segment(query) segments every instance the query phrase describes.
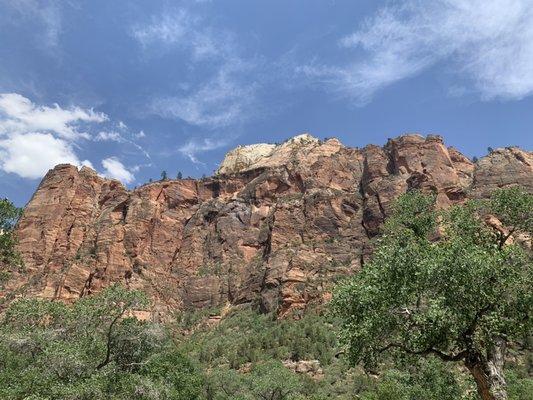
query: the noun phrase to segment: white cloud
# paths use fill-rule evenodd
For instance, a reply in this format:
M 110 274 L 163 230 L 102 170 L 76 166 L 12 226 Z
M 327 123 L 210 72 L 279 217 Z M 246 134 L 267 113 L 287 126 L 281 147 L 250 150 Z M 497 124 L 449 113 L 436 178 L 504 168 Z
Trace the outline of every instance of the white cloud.
M 28 99 L 16 93 L 5 93 L 0 95 L 0 133 L 4 132 L 15 133 L 33 132 L 37 131 L 42 132 L 52 132 L 63 138 L 71 140 L 81 137 L 88 138 L 88 134 L 81 130 L 81 123 L 100 123 L 107 120 L 107 116 L 102 113 L 97 113 L 90 109 L 86 110 L 79 107 L 73 107 L 65 109 L 56 104 L 52 107 L 44 106 L 36 106 Z
M 115 179 L 119 180 L 122 182 L 127 184 L 133 182 L 135 178 L 133 174 L 122 164 L 122 162 L 115 157 L 110 157 L 102 160 L 102 165 L 105 171 L 105 176 Z
M 197 154 L 223 147 L 228 143 L 224 140 L 220 139 L 205 138 L 201 140 L 192 139 L 188 142 L 179 148 L 178 151 L 185 156 L 189 158 L 192 162 L 197 164 L 201 164 L 197 157 Z
M 341 39 L 339 45 L 352 55 L 352 62 L 342 66 L 334 66 L 316 63 L 300 67 L 299 71 L 339 93 L 353 98 L 356 102 L 367 103 L 376 91 L 398 81 L 415 75 L 440 62 L 450 62 L 453 71 L 470 82 L 472 87 L 485 99 L 520 99 L 533 93 L 533 3 L 529 0 L 438 0 L 433 2 L 413 0 L 383 8 L 364 23 L 358 31 Z
M 74 150 L 78 141 L 88 138 L 89 134 L 82 129 L 83 125 L 103 122 L 107 120 L 107 115 L 78 107 L 62 108 L 56 104 L 52 107 L 35 105 L 28 99 L 16 93 L 5 93 L 0 95 L 0 168 L 6 172 L 16 174 L 24 178 L 36 179 L 41 177 L 51 168 L 58 164 L 67 163 L 79 166 L 84 165 L 90 165 L 90 161 L 81 161 Z
M 24 178 L 36 179 L 42 177 L 48 170 L 61 163 L 67 163 L 79 166 L 82 165 L 91 165 L 88 161 L 80 162 L 70 145 L 63 139 L 55 138 L 51 133 L 43 133 L 31 132 L 23 134 L 16 134 L 0 140 L 0 168 L 6 172 L 10 173 L 14 173 Z
M 0 169 L 6 172 L 16 174 L 24 178 L 36 179 L 42 177 L 48 170 L 61 163 L 68 163 L 80 167 L 85 165 L 94 168 L 88 160 L 81 161 L 75 151 L 88 140 L 101 141 L 111 141 L 130 144 L 150 159 L 149 154 L 140 146 L 133 141 L 125 137 L 127 128 L 125 124 L 119 122 L 117 126 L 121 129 L 122 133 L 112 130 L 102 130 L 93 136 L 88 132 L 94 131 L 95 125 L 105 123 L 110 120 L 105 114 L 78 107 L 63 108 L 56 104 L 51 107 L 36 105 L 26 98 L 16 93 L 0 93 Z M 124 169 L 122 164 L 115 158 L 108 158 L 102 162 L 107 174 L 128 183 L 134 179 L 133 174 Z

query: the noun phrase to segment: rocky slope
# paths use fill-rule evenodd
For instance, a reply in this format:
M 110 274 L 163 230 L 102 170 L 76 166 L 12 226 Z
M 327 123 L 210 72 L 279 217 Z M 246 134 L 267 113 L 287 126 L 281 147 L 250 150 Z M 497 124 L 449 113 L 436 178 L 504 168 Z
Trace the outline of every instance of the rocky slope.
M 376 235 L 395 198 L 410 187 L 437 191 L 439 205 L 444 206 L 472 197 L 486 196 L 494 188 L 517 183 L 533 191 L 533 154 L 516 148 L 498 149 L 474 164 L 455 149 L 446 147 L 439 136 L 406 135 L 391 140 L 383 147 L 370 145 L 362 149 L 344 147 L 337 139 L 320 141 L 308 135 L 300 135 L 280 145 L 259 145 L 240 147 L 229 153 L 215 176 L 200 180 L 185 179 L 154 182 L 128 192 L 118 181 L 102 178 L 89 168 L 78 169 L 70 165 L 58 165 L 45 176 L 18 225 L 19 248 L 27 269 L 11 280 L 0 297 L 10 293 L 24 293 L 58 299 L 76 299 L 116 282 L 147 291 L 153 302 L 153 317 L 177 308 L 193 308 L 254 303 L 266 311 L 276 311 L 281 315 L 304 309 L 308 304 L 328 297 L 328 289 L 338 277 L 357 271 L 371 252 L 369 239 Z

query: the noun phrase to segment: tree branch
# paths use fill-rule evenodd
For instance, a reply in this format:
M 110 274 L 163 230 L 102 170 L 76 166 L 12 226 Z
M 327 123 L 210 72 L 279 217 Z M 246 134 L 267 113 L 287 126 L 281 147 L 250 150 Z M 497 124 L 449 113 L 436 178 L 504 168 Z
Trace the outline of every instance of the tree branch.
M 109 363 L 110 362 L 111 354 L 111 344 L 113 327 L 117 322 L 124 314 L 126 310 L 126 308 L 125 308 L 121 310 L 121 311 L 112 321 L 109 327 L 107 332 L 106 355 L 105 359 L 95 368 L 99 370 Z
M 454 355 L 450 355 L 432 347 L 426 348 L 428 349 L 418 351 L 410 349 L 402 344 L 395 343 L 391 343 L 386 346 L 378 350 L 380 354 L 381 353 L 388 350 L 392 348 L 397 348 L 409 354 L 416 355 L 428 355 L 432 354 L 439 357 L 444 361 L 454 362 L 459 361 L 465 358 L 468 352 L 464 350 Z

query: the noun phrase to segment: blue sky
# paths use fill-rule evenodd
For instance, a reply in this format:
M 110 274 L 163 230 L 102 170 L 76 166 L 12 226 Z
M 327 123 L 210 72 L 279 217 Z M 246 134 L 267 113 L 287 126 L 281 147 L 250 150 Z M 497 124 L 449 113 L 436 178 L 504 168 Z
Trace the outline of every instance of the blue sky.
M 298 0 L 110 1 L 74 1 L 0 0 L 0 196 L 25 204 L 48 169 L 60 162 L 91 166 L 101 174 L 119 179 L 130 188 L 159 177 L 163 169 L 172 177 L 180 170 L 184 176 L 210 175 L 228 150 L 239 144 L 280 141 L 306 131 L 320 138 L 335 136 L 348 146 L 385 143 L 387 138 L 410 132 L 438 133 L 468 156 L 483 156 L 488 147 L 518 145 L 531 151 L 533 140 L 533 0 L 440 0 L 370 1 Z

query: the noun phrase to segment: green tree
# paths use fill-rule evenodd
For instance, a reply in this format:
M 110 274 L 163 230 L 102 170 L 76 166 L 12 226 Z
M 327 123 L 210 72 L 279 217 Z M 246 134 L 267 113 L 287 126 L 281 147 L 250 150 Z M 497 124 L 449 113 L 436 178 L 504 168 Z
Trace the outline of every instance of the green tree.
M 183 176 L 181 171 L 178 171 L 177 175 L 177 179 L 180 180 L 184 177 Z
M 284 367 L 281 362 L 272 360 L 254 365 L 250 371 L 245 373 L 227 368 L 220 368 L 216 370 L 210 375 L 207 387 L 207 398 L 217 400 L 285 400 L 303 398 L 299 396 L 304 387 L 303 379 L 295 373 Z
M 26 299 L 13 302 L 0 319 L 0 399 L 42 398 L 47 399 L 167 399 L 198 399 L 201 392 L 202 380 L 191 363 L 180 354 L 164 328 L 156 324 L 140 321 L 132 316 L 134 311 L 146 307 L 146 299 L 141 293 L 127 290 L 119 286 L 114 286 L 97 295 L 83 298 L 71 305 L 46 300 Z
M 164 169 L 161 173 L 161 179 L 162 181 L 166 181 L 168 178 L 167 173 Z
M 297 375 L 286 368 L 278 361 L 269 361 L 255 366 L 248 377 L 249 390 L 252 394 L 254 399 L 261 400 L 265 399 L 274 400 L 284 400 L 296 398 L 298 393 L 302 390 L 303 384 L 301 380 Z
M 13 234 L 14 227 L 22 214 L 22 209 L 14 206 L 12 202 L 7 199 L 0 199 L 0 286 L 9 279 L 13 267 L 20 267 L 22 262 L 15 248 L 16 241 Z
M 517 188 L 496 191 L 490 200 L 481 204 L 472 202 L 439 212 L 434 210 L 434 197 L 423 195 L 415 191 L 406 194 L 398 200 L 393 214 L 385 223 L 383 236 L 379 239 L 372 259 L 363 270 L 338 288 L 332 305 L 342 320 L 342 341 L 346 346 L 351 364 L 361 362 L 368 367 L 374 367 L 385 354 L 399 355 L 405 353 L 423 356 L 434 356 L 449 362 L 462 362 L 475 380 L 479 394 L 483 400 L 508 399 L 503 369 L 506 346 L 510 341 L 526 337 L 531 328 L 533 273 L 531 256 L 520 246 L 509 242 L 510 233 L 525 232 L 531 234 L 532 222 L 533 196 Z M 496 229 L 490 227 L 483 221 L 487 212 L 496 215 L 505 227 Z

